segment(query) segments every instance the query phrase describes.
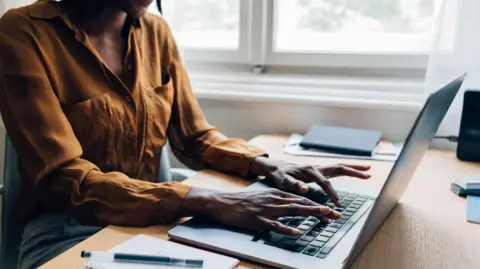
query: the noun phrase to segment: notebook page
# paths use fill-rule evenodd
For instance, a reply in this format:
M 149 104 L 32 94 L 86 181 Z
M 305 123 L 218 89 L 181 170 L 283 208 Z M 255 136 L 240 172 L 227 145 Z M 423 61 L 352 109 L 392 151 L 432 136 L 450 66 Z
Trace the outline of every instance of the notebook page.
M 170 256 L 168 257 L 195 259 L 204 259 L 204 264 L 203 268 L 214 269 L 228 269 L 233 268 L 240 262 L 236 259 L 182 245 L 168 241 L 144 235 L 139 235 L 113 248 L 109 252 L 136 254 Z M 152 268 L 159 269 L 166 269 L 187 268 L 185 267 L 154 265 L 126 263 L 117 263 L 99 262 L 87 261 L 82 268 L 95 269 L 148 269 Z

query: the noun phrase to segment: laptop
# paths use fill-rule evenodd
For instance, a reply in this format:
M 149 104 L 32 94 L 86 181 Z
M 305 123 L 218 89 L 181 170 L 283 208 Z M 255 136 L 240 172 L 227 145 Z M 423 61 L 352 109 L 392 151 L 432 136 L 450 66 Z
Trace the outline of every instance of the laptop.
M 322 191 L 319 187 L 312 185 L 306 197 L 342 212 L 341 219 L 333 221 L 324 221 L 315 217 L 283 217 L 278 220 L 291 227 L 295 227 L 301 230 L 303 234 L 297 237 L 283 235 L 270 231 L 262 231 L 258 233 L 253 233 L 248 231 L 225 228 L 205 218 L 197 217 L 177 226 L 169 231 L 169 237 L 174 240 L 233 256 L 280 268 L 350 268 L 356 258 L 389 215 L 404 193 L 417 167 L 421 161 L 454 99 L 462 85 L 466 75 L 466 73 L 429 97 L 410 132 L 400 155 L 381 190 L 375 190 L 352 188 L 347 185 L 341 186 L 335 185 L 342 203 L 342 208 L 337 208 Z M 251 185 L 250 189 L 272 188 L 268 183 L 263 181 Z

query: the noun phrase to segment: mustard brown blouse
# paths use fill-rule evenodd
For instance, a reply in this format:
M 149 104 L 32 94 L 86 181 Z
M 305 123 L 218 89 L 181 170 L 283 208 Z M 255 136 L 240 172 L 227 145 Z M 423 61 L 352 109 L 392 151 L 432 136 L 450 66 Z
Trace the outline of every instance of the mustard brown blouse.
M 182 162 L 194 168 L 206 167 L 243 176 L 248 174 L 252 160 L 265 152 L 239 139 L 229 139 L 208 124 L 192 91 L 188 76 L 180 58 L 177 46 L 165 21 L 160 17 L 150 14 L 132 21 L 128 38 L 128 46 L 124 63 L 125 75 L 122 81 L 107 66 L 90 42 L 85 32 L 75 27 L 69 20 L 63 8 L 51 1 L 39 1 L 31 5 L 8 11 L 0 20 L 0 109 L 7 132 L 19 157 L 21 178 L 21 188 L 15 211 L 19 220 L 25 222 L 43 212 L 60 212 L 70 214 L 83 224 L 104 225 L 146 226 L 171 222 L 176 219 L 182 202 L 191 187 L 181 183 L 156 183 L 157 171 L 162 149 L 168 139 L 172 149 Z

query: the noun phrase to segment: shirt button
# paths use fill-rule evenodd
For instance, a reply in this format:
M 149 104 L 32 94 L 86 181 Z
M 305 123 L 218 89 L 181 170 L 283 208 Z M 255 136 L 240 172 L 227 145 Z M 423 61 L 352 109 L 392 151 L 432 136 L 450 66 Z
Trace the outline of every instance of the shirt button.
M 131 96 L 126 96 L 125 99 L 128 103 L 131 103 L 133 100 Z
M 130 132 L 128 135 L 129 138 L 132 139 L 136 137 L 136 136 L 135 132 Z

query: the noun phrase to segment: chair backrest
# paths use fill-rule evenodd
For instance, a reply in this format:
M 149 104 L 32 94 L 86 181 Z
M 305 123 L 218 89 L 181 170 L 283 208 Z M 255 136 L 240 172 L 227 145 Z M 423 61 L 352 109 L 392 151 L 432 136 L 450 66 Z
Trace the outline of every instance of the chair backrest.
M 0 268 L 10 269 L 11 268 L 16 268 L 18 256 L 18 248 L 20 240 L 21 228 L 13 219 L 13 210 L 15 201 L 19 191 L 19 184 L 20 178 L 18 170 L 18 161 L 17 156 L 8 137 L 6 137 L 5 140 L 4 177 L 2 201 L 2 218 L 0 238 Z
M 172 175 L 170 170 L 171 166 L 167 145 L 165 145 L 162 150 L 161 158 L 160 162 L 158 175 L 157 180 L 159 182 L 167 182 L 172 181 Z

